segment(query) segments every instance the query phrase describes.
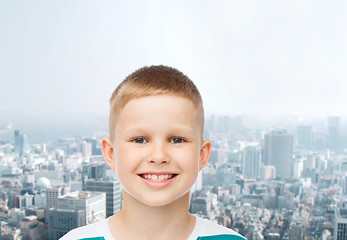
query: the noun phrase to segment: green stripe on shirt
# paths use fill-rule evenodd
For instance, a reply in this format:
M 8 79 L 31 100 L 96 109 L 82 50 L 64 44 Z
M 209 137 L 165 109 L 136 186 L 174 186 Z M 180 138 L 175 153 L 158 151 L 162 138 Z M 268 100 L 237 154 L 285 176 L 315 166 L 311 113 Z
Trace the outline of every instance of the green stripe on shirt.
M 222 235 L 204 236 L 198 237 L 197 240 L 245 240 L 245 238 L 235 235 L 222 234 Z M 94 237 L 92 238 L 83 238 L 78 240 L 105 240 L 105 238 L 103 237 Z
M 246 238 L 242 237 L 236 235 L 222 234 L 221 235 L 205 236 L 201 236 L 196 239 L 198 240 L 246 240 L 244 239 Z
M 105 238 L 103 237 L 93 237 L 91 238 L 83 238 L 78 240 L 105 240 Z

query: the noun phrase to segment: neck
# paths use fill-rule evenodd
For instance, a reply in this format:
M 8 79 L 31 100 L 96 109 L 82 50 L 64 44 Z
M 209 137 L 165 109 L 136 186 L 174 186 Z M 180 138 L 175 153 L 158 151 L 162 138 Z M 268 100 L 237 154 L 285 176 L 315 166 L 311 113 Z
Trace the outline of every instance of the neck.
M 123 209 L 116 215 L 121 223 L 124 230 L 132 232 L 144 238 L 141 239 L 169 239 L 168 236 L 172 236 L 172 239 L 187 239 L 195 226 L 195 217 L 189 214 L 189 191 L 183 196 L 168 205 L 162 206 L 149 206 L 137 200 L 123 190 Z M 176 235 L 182 233 L 181 237 Z

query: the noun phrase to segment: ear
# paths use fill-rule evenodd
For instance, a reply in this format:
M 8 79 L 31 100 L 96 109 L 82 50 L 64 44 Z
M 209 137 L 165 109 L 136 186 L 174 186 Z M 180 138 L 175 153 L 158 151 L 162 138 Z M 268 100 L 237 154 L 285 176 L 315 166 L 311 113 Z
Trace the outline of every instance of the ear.
M 200 152 L 199 167 L 199 171 L 201 171 L 206 165 L 208 161 L 211 151 L 211 142 L 208 140 L 204 140 L 201 146 Z
M 102 150 L 103 156 L 105 160 L 105 161 L 112 170 L 116 171 L 116 167 L 114 154 L 114 150 L 112 146 L 111 140 L 108 138 L 104 137 L 102 140 Z

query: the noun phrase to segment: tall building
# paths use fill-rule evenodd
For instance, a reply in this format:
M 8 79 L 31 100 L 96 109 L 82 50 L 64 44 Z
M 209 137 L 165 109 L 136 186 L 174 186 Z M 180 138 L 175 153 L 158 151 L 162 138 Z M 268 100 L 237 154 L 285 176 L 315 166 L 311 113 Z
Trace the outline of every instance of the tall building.
M 334 233 L 334 240 L 347 240 L 347 209 L 345 208 L 337 208 L 335 212 L 335 216 Z
M 339 149 L 340 145 L 340 117 L 335 116 L 331 116 L 329 117 L 328 118 L 328 128 L 327 143 L 327 147 L 330 149 L 335 150 Z
M 300 158 L 302 159 L 298 158 L 300 159 L 294 159 L 293 164 L 293 177 L 294 179 L 298 179 L 301 178 L 304 167 L 304 159 Z
M 312 126 L 308 125 L 299 125 L 297 128 L 297 138 L 299 147 L 306 148 L 310 148 L 312 145 L 312 139 L 313 141 L 312 134 Z
M 289 232 L 289 239 L 291 240 L 304 239 L 304 234 L 305 228 L 302 222 L 298 221 L 292 221 L 290 225 Z
M 85 211 L 85 224 L 89 224 L 106 218 L 106 194 L 102 192 L 95 192 L 79 191 L 75 191 L 77 192 L 72 192 L 63 196 L 59 197 L 58 200 L 57 208 L 71 209 L 75 210 L 77 209 L 81 209 Z
M 91 179 L 86 181 L 86 191 L 101 192 L 107 193 L 106 194 L 106 217 L 109 217 L 120 211 L 122 206 L 122 194 L 121 189 L 120 182 L 115 180 L 108 181 L 104 180 L 97 180 Z
M 79 152 L 83 153 L 82 154 L 82 156 L 86 157 L 90 157 L 92 154 L 92 143 L 84 141 L 80 143 L 79 144 Z
M 242 162 L 242 173 L 245 177 L 252 178 L 259 178 L 260 176 L 261 162 L 261 148 L 259 147 L 253 146 L 249 146 L 244 149 L 243 153 Z
M 24 134 L 20 131 L 19 130 L 15 130 L 14 133 L 14 151 L 20 155 L 18 156 L 22 156 L 23 155 L 26 143 L 26 138 L 25 134 Z
M 81 209 L 76 210 L 70 209 L 56 208 L 52 208 L 48 210 L 48 230 L 49 240 L 58 240 L 64 235 L 71 230 L 85 225 L 85 211 Z
M 83 226 L 106 218 L 106 194 L 102 193 L 82 192 L 76 191 L 60 197 L 58 198 L 57 207 L 48 209 L 48 223 L 49 239 L 52 240 L 58 239 L 66 233 L 71 230 L 77 227 Z
M 91 143 L 92 151 L 92 155 L 96 155 L 98 154 L 97 147 L 97 142 L 96 138 L 87 138 L 83 139 L 88 143 Z
M 276 170 L 276 174 L 278 178 L 285 179 L 289 179 L 292 177 L 293 145 L 293 136 L 284 130 L 281 131 L 273 131 L 269 134 L 265 134 L 264 139 L 264 165 L 271 165 L 275 166 Z
M 60 198 L 62 189 L 58 187 L 54 187 L 46 189 L 46 203 L 47 209 L 49 209 L 57 206 L 58 198 L 59 196 Z
M 90 179 L 99 180 L 106 179 L 106 163 L 89 163 L 85 164 L 85 162 L 82 166 L 82 189 L 85 190 L 85 188 L 86 180 Z

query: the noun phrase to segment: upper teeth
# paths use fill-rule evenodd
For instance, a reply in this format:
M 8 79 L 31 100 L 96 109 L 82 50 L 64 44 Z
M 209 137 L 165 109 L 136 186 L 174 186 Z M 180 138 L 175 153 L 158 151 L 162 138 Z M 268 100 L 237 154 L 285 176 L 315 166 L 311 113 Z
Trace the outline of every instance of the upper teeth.
M 143 174 L 142 176 L 146 179 L 153 181 L 161 181 L 166 180 L 172 177 L 174 175 L 170 174 L 157 175 L 155 174 Z

